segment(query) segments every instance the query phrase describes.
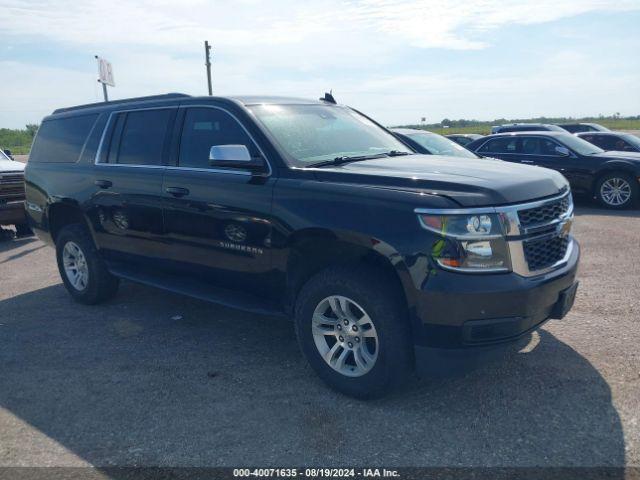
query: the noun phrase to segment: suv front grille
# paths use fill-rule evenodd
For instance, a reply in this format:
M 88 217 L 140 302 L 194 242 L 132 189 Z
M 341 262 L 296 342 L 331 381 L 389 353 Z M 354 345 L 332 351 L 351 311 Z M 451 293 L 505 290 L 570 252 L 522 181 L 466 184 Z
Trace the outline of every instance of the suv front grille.
M 9 201 L 20 200 L 24 200 L 25 194 L 24 176 L 21 174 L 4 174 L 0 173 L 0 201 L 3 203 Z
M 547 224 L 566 214 L 570 207 L 569 195 L 565 195 L 563 198 L 557 200 L 557 201 L 533 208 L 519 211 L 518 215 L 521 226 L 526 228 L 529 227 Z
M 564 258 L 569 244 L 569 237 L 554 236 L 554 237 L 537 240 L 525 241 L 523 245 L 524 253 L 530 271 L 537 271 L 551 266 Z

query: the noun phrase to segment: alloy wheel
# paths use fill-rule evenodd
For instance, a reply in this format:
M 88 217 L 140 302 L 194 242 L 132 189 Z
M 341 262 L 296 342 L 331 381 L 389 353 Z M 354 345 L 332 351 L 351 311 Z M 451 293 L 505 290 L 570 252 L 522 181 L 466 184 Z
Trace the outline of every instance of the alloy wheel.
M 87 286 L 89 277 L 89 271 L 87 262 L 84 254 L 81 249 L 76 243 L 70 241 L 65 244 L 62 255 L 64 270 L 68 280 L 76 290 L 81 291 L 85 290 Z
M 372 320 L 363 308 L 354 301 L 344 296 L 332 295 L 322 300 L 315 309 L 312 320 L 312 332 L 315 344 L 324 361 L 333 369 L 343 375 L 351 377 L 358 377 L 364 375 L 372 369 L 376 362 L 379 350 L 379 340 L 377 332 Z
M 628 181 L 623 178 L 615 177 L 603 182 L 600 188 L 600 194 L 602 199 L 607 205 L 616 206 L 616 207 L 624 205 L 630 200 L 632 193 L 631 186 Z

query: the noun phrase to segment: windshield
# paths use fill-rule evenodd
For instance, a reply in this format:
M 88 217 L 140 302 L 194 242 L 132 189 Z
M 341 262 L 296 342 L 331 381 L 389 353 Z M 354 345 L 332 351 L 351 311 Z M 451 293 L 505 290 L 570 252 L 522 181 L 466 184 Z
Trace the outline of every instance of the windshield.
M 621 135 L 622 138 L 630 144 L 637 148 L 640 148 L 640 138 L 634 135 L 630 134 L 624 134 L 626 135 Z
M 422 133 L 416 133 L 414 134 L 405 134 L 409 138 L 425 148 L 432 154 L 437 155 L 443 155 L 460 157 L 465 158 L 478 158 L 476 155 L 460 145 L 446 138 L 436 134 Z
M 298 167 L 325 160 L 330 160 L 340 157 L 378 155 L 394 151 L 412 153 L 407 147 L 390 134 L 363 116 L 346 107 L 323 105 L 252 105 L 250 109 L 288 155 L 291 162 Z
M 599 153 L 603 153 L 604 150 L 580 138 L 570 134 L 562 134 L 564 135 L 559 135 L 555 138 L 562 142 L 566 146 L 581 155 L 589 155 Z
M 0 161 L 10 161 L 10 157 L 9 159 L 8 157 L 0 147 Z

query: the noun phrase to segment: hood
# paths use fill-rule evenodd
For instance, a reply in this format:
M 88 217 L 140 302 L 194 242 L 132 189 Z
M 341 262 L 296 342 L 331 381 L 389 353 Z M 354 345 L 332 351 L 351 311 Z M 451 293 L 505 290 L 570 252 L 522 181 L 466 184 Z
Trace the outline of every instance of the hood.
M 349 163 L 333 167 L 318 168 L 315 172 L 319 180 L 339 181 L 414 190 L 446 196 L 465 207 L 490 206 L 524 202 L 555 195 L 567 188 L 568 183 L 560 173 L 545 168 L 511 163 L 493 159 L 469 159 L 445 156 L 416 154 L 410 156 L 388 157 Z
M 16 161 L 6 160 L 0 158 L 0 174 L 4 173 L 8 173 L 23 172 L 25 167 L 25 164 Z
M 618 151 L 606 151 L 602 153 L 597 153 L 591 156 L 604 159 L 622 159 L 627 160 L 636 161 L 640 162 L 640 152 Z

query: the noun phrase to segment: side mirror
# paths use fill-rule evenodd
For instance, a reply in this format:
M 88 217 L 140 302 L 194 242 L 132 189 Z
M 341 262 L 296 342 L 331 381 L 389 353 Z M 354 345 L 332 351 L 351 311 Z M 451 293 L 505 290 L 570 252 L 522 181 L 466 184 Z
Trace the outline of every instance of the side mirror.
M 556 146 L 555 149 L 556 153 L 557 153 L 562 156 L 570 156 L 571 153 L 569 149 L 563 146 Z
M 238 168 L 252 170 L 258 170 L 264 166 L 264 161 L 261 157 L 255 158 L 251 157 L 249 150 L 245 145 L 215 145 L 210 148 L 209 161 L 209 165 L 213 167 Z
M 13 158 L 11 150 L 7 149 L 4 150 L 5 155 L 11 159 L 12 160 L 14 160 L 14 158 Z

